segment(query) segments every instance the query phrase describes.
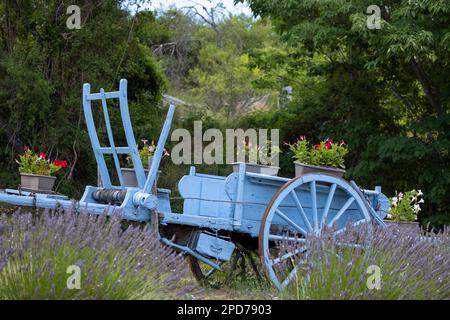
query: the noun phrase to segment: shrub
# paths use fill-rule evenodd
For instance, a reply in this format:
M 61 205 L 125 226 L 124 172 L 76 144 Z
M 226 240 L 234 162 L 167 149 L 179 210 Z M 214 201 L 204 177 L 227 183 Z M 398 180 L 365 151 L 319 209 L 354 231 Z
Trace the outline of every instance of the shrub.
M 300 256 L 294 261 L 290 261 L 290 265 L 299 265 L 299 272 L 284 293 L 288 298 L 299 299 L 431 299 L 450 299 L 449 269 L 450 261 L 450 234 L 448 229 L 438 234 L 432 233 L 422 234 L 418 227 L 417 232 L 408 232 L 390 229 L 376 230 L 372 233 L 366 226 L 354 229 L 334 237 L 332 231 L 326 231 L 321 235 L 310 239 L 307 243 L 307 254 L 302 257 L 304 261 L 300 264 Z M 375 284 L 370 276 L 378 266 L 381 273 L 381 280 L 379 289 L 373 286 L 369 289 L 368 283 Z
M 412 190 L 404 193 L 400 192 L 394 197 L 389 200 L 391 204 L 389 213 L 387 218 L 397 221 L 407 221 L 411 222 L 417 220 L 417 215 L 421 209 L 421 204 L 424 203 L 423 194 L 421 190 Z
M 332 139 L 328 139 L 312 146 L 304 136 L 300 136 L 296 143 L 288 144 L 290 149 L 294 154 L 293 158 L 304 164 L 311 165 L 318 165 L 342 168 L 345 169 L 344 158 L 347 155 L 348 151 L 347 147 L 343 141 L 339 143 L 334 143 Z
M 17 212 L 10 216 L 0 215 L 0 223 L 3 227 L 2 238 L 0 245 L 1 259 L 8 260 L 0 274 L 0 299 L 158 299 L 191 298 L 197 293 L 197 286 L 186 282 L 188 269 L 182 257 L 169 248 L 161 244 L 155 235 L 151 233 L 148 226 L 143 228 L 130 226 L 125 230 L 121 227 L 121 220 L 118 214 L 109 217 L 103 216 L 92 216 L 70 212 L 55 212 L 45 211 L 37 215 Z M 80 289 L 69 289 L 67 285 L 71 273 L 67 273 L 70 266 L 79 266 L 81 273 Z M 7 248 L 14 251 L 6 258 Z

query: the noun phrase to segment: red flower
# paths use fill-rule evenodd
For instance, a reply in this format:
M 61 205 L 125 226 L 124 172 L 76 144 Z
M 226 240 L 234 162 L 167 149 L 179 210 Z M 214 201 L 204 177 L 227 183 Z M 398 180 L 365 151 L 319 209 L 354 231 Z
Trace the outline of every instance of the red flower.
M 24 146 L 23 150 L 26 151 L 28 150 L 28 146 Z
M 334 144 L 333 140 L 329 138 L 326 140 L 326 143 L 331 145 Z
M 45 153 L 41 152 L 40 151 L 39 156 L 40 158 L 45 159 L 46 159 L 47 155 Z
M 329 150 L 331 148 L 331 144 L 327 142 L 324 146 L 324 149 Z
M 58 167 L 65 168 L 67 168 L 68 164 L 66 160 L 54 160 L 53 164 Z
M 314 147 L 314 149 L 319 150 L 321 146 L 320 144 L 316 144 L 312 147 Z

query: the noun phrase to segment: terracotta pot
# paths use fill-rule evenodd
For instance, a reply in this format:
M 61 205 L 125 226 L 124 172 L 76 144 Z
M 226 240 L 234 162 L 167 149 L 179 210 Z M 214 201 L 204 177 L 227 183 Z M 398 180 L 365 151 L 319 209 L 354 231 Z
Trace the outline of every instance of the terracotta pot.
M 342 178 L 346 171 L 345 170 L 333 167 L 323 166 L 310 165 L 304 164 L 296 161 L 294 162 L 295 166 L 295 176 L 297 177 L 305 174 L 314 173 L 321 173 L 330 175 Z
M 278 172 L 280 168 L 279 167 L 263 165 L 258 164 L 246 163 L 245 167 L 247 172 L 262 174 L 272 176 L 277 176 Z M 239 165 L 242 163 L 233 163 L 233 172 L 239 172 Z
M 39 175 L 24 173 L 20 173 L 21 177 L 21 185 L 22 189 L 33 191 L 47 192 L 51 192 L 53 188 L 54 184 L 56 180 L 56 177 L 50 176 Z

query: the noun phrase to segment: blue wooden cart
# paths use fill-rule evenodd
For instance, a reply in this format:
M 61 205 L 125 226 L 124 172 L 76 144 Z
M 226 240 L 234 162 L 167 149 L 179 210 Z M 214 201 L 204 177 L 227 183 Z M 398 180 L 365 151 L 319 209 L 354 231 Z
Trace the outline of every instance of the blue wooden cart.
M 162 242 L 187 255 L 189 263 L 195 277 L 202 282 L 228 281 L 237 268 L 245 269 L 246 263 L 259 276 L 257 265 L 251 253 L 258 252 L 264 272 L 276 288 L 283 289 L 292 279 L 298 270 L 294 267 L 286 274 L 280 266 L 302 252 L 281 252 L 275 248 L 280 241 L 292 241 L 296 243 L 304 243 L 309 235 L 320 233 L 324 227 L 332 227 L 338 232 L 342 232 L 346 226 L 374 222 L 384 227 L 383 219 L 390 203 L 379 187 L 374 190 L 362 190 L 353 182 L 322 174 L 309 174 L 293 179 L 246 172 L 245 164 L 240 165 L 239 171 L 226 177 L 201 174 L 192 166 L 190 172 L 179 181 L 179 192 L 183 200 L 183 213 L 172 212 L 170 198 L 171 190 L 154 187 L 164 148 L 170 129 L 175 110 L 174 106 L 170 106 L 157 146 L 153 162 L 147 177 L 141 162 L 130 119 L 127 98 L 127 80 L 121 80 L 119 91 L 92 93 L 90 85 L 86 83 L 83 88 L 83 101 L 86 123 L 93 150 L 99 169 L 102 186 L 87 186 L 81 200 L 75 203 L 64 196 L 11 190 L 0 191 L 0 201 L 15 205 L 48 208 L 76 208 L 82 212 L 94 214 L 112 214 L 119 208 L 125 220 L 151 223 Z M 127 146 L 123 147 L 115 145 L 107 104 L 108 100 L 118 100 Z M 139 187 L 125 187 L 119 161 L 120 154 L 131 154 Z M 94 121 L 93 107 L 102 109 L 104 117 L 109 146 L 101 146 Z M 120 185 L 114 185 L 106 164 L 105 155 L 112 156 Z M 93 102 L 101 102 L 94 106 Z

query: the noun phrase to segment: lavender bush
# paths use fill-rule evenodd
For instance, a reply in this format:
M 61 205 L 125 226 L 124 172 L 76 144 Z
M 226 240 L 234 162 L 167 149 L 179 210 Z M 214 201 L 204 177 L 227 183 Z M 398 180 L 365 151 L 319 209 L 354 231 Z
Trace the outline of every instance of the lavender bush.
M 39 216 L 18 212 L 8 216 L 0 214 L 0 299 L 158 299 L 193 298 L 198 292 L 198 287 L 187 279 L 188 269 L 183 258 L 167 247 L 161 244 L 156 237 L 147 227 L 128 227 L 125 231 L 121 226 L 121 220 L 118 214 L 108 218 L 104 216 L 92 216 L 70 212 L 59 212 L 43 211 Z M 72 273 L 68 273 L 68 266 L 79 266 L 81 273 L 80 289 L 68 289 L 67 282 Z
M 437 233 L 424 233 L 418 228 L 415 233 L 392 229 L 379 229 L 374 227 L 362 226 L 334 236 L 332 230 L 325 231 L 322 235 L 307 240 L 307 253 L 289 262 L 289 266 L 298 265 L 299 269 L 297 276 L 291 283 L 284 293 L 286 298 L 302 299 L 450 299 L 450 234 L 448 229 Z M 375 267 L 381 272 L 379 287 L 376 286 Z M 283 243 L 285 247 L 291 246 L 290 250 L 296 250 L 291 244 Z M 293 269 L 285 265 L 285 273 Z

